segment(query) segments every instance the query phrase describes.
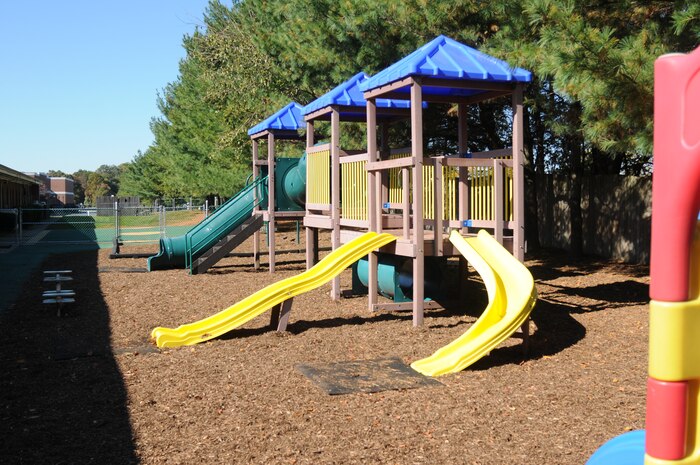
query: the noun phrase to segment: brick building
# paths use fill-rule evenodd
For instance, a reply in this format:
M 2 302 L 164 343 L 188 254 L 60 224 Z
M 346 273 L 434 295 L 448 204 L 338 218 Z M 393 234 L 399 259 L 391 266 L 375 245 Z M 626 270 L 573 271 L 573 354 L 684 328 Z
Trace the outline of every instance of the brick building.
M 71 207 L 75 206 L 74 195 L 74 180 L 66 177 L 51 177 L 44 173 L 24 173 L 34 178 L 40 183 L 39 191 L 39 195 L 42 201 L 46 202 L 46 205 L 53 207 Z
M 75 206 L 74 195 L 74 183 L 73 179 L 62 177 L 50 177 L 50 189 L 55 195 L 55 203 L 59 206 Z

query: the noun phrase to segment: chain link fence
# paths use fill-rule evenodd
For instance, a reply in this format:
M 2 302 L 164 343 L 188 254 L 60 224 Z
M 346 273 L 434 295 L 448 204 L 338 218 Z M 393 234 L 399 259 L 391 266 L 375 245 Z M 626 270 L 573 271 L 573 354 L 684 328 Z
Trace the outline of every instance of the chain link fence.
M 149 206 L 121 207 L 116 203 L 113 208 L 24 208 L 16 210 L 14 230 L 4 232 L 0 237 L 0 245 L 6 242 L 23 245 L 42 244 L 95 244 L 102 248 L 112 247 L 117 241 L 125 246 L 156 243 L 163 237 L 172 237 L 184 234 L 208 215 L 210 211 L 207 204 L 194 206 L 189 204 L 178 206 Z

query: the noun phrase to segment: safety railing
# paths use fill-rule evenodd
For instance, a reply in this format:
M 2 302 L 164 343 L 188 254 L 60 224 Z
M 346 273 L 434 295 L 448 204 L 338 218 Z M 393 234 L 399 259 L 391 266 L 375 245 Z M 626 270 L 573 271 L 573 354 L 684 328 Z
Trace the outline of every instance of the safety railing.
M 341 189 L 341 215 L 340 222 L 341 226 L 368 227 L 367 182 L 367 176 L 366 165 L 368 157 L 366 153 L 361 154 L 351 155 L 340 157 Z
M 331 207 L 331 167 L 330 144 L 324 144 L 307 148 L 307 175 L 306 184 L 307 188 L 306 197 L 306 207 L 308 211 L 328 211 Z
M 422 180 L 424 223 L 435 230 L 454 228 L 474 227 L 500 229 L 513 229 L 513 166 L 510 148 L 472 154 L 471 158 L 445 157 L 424 158 Z M 411 236 L 411 215 L 413 215 L 413 196 L 412 173 L 415 162 L 408 149 L 394 150 L 388 160 L 370 163 L 367 169 L 376 171 L 387 177 L 387 188 L 382 198 L 382 208 L 403 215 L 402 227 L 405 239 Z

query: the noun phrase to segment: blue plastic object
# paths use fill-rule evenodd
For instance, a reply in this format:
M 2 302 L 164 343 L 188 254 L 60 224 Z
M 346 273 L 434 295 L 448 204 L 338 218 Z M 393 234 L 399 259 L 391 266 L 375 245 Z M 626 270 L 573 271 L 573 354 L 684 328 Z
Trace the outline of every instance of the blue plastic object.
M 318 110 L 334 105 L 346 107 L 357 107 L 357 114 L 366 115 L 366 102 L 360 89 L 360 85 L 370 79 L 366 73 L 360 72 L 344 82 L 340 84 L 322 96 L 306 105 L 300 112 L 305 116 Z M 410 102 L 406 100 L 382 99 L 377 99 L 376 104 L 378 108 L 399 108 L 406 109 L 410 108 Z
M 256 125 L 250 128 L 247 132 L 249 136 L 268 130 L 279 130 L 296 131 L 305 126 L 305 123 L 301 113 L 302 106 L 295 102 L 292 102 L 287 105 L 272 115 Z
M 643 465 L 645 452 L 645 430 L 639 430 L 630 432 L 616 437 L 610 440 L 600 447 L 590 458 L 585 465 Z
M 421 76 L 448 79 L 455 79 L 494 82 L 529 82 L 533 79 L 530 71 L 511 66 L 507 63 L 470 47 L 445 36 L 441 35 L 359 85 L 360 89 L 364 92 L 383 86 L 410 76 Z M 468 96 L 483 92 L 483 90 L 457 89 L 452 89 L 440 87 L 427 87 L 423 89 L 423 94 Z M 409 93 L 409 85 L 396 91 Z

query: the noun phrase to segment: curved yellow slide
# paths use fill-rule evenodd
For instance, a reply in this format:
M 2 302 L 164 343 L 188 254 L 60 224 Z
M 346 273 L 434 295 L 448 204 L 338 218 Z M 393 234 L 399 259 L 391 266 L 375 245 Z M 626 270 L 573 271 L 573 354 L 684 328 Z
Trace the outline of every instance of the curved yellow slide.
M 313 267 L 298 275 L 274 283 L 253 294 L 221 312 L 199 321 L 173 328 L 158 327 L 152 330 L 151 337 L 160 348 L 192 345 L 212 339 L 230 331 L 288 299 L 316 288 L 328 282 L 349 266 L 372 251 L 393 241 L 397 238 L 390 234 L 379 234 L 375 232 L 369 232 L 345 244 L 327 255 Z
M 482 277 L 489 297 L 489 303 L 479 319 L 461 336 L 449 344 L 441 348 L 429 357 L 412 363 L 411 368 L 425 375 L 438 376 L 461 371 L 489 353 L 494 348 L 513 334 L 526 320 L 535 304 L 537 296 L 533 278 L 529 270 L 497 242 L 488 232 L 481 230 L 476 237 L 464 238 L 456 230 L 451 233 L 450 240 Z

